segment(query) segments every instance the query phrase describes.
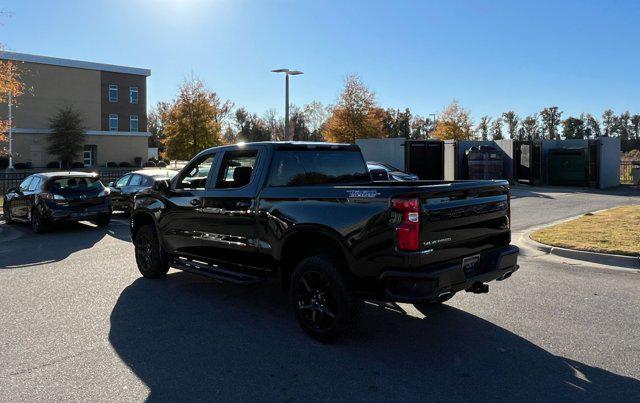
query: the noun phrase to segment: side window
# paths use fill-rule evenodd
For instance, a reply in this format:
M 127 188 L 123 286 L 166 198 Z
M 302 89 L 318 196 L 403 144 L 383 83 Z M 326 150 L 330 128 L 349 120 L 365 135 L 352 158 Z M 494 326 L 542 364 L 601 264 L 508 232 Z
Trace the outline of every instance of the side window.
M 37 177 L 34 177 L 31 181 L 28 187 L 28 190 L 31 191 L 37 190 L 40 184 L 41 180 L 41 179 Z
M 177 182 L 176 183 L 176 189 L 205 189 L 206 182 L 210 171 L 214 165 L 215 159 L 215 154 L 211 155 L 205 156 L 194 164 L 191 164 L 181 172 Z
M 239 151 L 235 151 L 227 152 L 224 159 L 217 182 L 217 188 L 239 188 L 245 186 L 250 183 L 252 176 L 253 170 L 257 157 L 258 150 L 241 150 Z
M 20 182 L 19 188 L 21 191 L 25 191 L 28 190 L 29 185 L 33 178 L 31 175 L 30 177 L 26 178 L 21 184 Z
M 129 183 L 129 186 L 140 186 L 142 182 L 143 177 L 140 175 L 132 175 L 131 179 Z
M 131 176 L 132 175 L 125 175 L 116 182 L 116 187 L 118 187 L 118 188 L 126 186 Z

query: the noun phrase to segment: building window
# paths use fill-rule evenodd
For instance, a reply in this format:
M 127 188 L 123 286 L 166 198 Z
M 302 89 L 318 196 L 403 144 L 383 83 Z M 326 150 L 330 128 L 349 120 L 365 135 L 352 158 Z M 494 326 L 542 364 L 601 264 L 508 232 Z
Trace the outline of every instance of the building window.
M 110 114 L 109 117 L 109 131 L 118 131 L 118 115 L 116 114 Z
M 133 104 L 137 104 L 138 102 L 138 87 L 130 87 L 130 103 Z
M 136 115 L 131 115 L 130 118 L 130 131 L 133 132 L 138 132 L 138 116 Z
M 109 87 L 109 101 L 112 102 L 117 102 L 118 100 L 118 86 L 114 84 L 110 84 Z

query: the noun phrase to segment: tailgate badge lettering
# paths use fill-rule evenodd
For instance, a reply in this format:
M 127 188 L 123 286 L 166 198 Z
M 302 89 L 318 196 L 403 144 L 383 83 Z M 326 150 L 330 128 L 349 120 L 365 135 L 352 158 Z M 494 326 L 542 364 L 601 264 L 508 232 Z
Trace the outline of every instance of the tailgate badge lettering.
M 381 194 L 378 191 L 374 190 L 347 190 L 348 197 L 351 198 L 375 198 Z
M 430 241 L 427 241 L 423 242 L 423 246 L 431 246 L 443 243 L 452 241 L 452 238 L 441 238 L 443 239 L 438 239 Z

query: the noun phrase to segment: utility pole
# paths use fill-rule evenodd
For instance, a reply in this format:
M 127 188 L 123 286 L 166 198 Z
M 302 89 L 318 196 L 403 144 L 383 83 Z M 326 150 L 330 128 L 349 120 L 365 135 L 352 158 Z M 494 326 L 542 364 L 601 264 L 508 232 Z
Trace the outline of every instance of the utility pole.
M 12 92 L 9 92 L 8 97 L 8 113 L 9 127 L 8 131 L 9 143 L 9 164 L 7 169 L 9 170 L 13 170 L 14 169 L 13 164 L 13 149 L 12 144 L 13 140 L 12 131 Z

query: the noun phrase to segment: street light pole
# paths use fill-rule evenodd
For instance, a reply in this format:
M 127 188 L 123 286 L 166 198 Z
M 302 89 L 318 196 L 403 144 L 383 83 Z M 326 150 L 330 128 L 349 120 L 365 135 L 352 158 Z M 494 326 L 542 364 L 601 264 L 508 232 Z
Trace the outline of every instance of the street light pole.
M 433 116 L 432 125 L 433 129 L 435 129 L 436 121 L 436 114 L 432 114 L 434 113 L 430 114 L 429 115 L 429 116 Z M 429 137 L 429 131 L 428 130 L 426 134 L 427 140 Z
M 12 131 L 12 92 L 9 92 L 8 99 L 8 115 L 9 127 L 8 131 L 9 143 L 9 161 L 8 170 L 13 170 L 13 149 L 12 144 L 13 140 Z
M 285 74 L 286 78 L 285 79 L 286 84 L 285 99 L 285 127 L 284 140 L 286 141 L 288 140 L 289 132 L 289 73 Z
M 285 119 L 284 136 L 284 140 L 287 141 L 289 136 L 289 75 L 300 75 L 304 73 L 302 71 L 285 69 L 276 69 L 271 72 L 278 73 L 284 73 L 286 77 L 285 80 Z

